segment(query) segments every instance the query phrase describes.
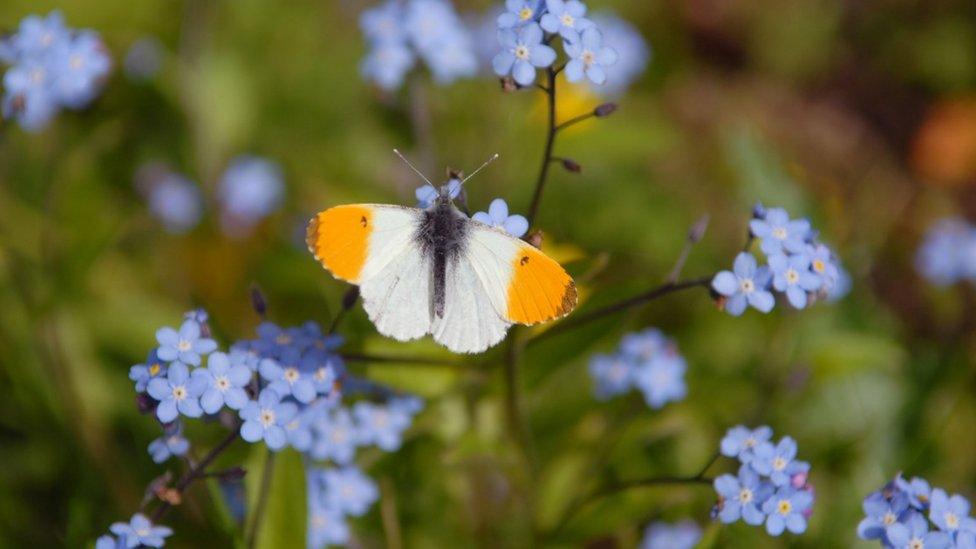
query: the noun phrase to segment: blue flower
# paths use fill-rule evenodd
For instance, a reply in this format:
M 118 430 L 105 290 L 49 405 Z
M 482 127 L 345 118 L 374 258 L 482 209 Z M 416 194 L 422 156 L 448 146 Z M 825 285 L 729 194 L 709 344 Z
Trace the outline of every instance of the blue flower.
M 157 350 L 157 355 L 161 361 L 177 361 L 190 365 L 198 366 L 201 362 L 201 356 L 216 350 L 217 346 L 216 341 L 201 336 L 201 326 L 196 320 L 185 320 L 178 331 L 168 327 L 161 328 L 156 333 L 156 338 L 160 346 Z
M 505 5 L 506 11 L 497 17 L 497 27 L 500 29 L 509 29 L 530 23 L 538 20 L 542 11 L 542 0 L 506 0 Z
M 783 487 L 767 499 L 763 505 L 763 512 L 767 514 L 766 529 L 771 536 L 779 536 L 785 529 L 795 534 L 803 533 L 807 527 L 806 513 L 810 510 L 813 500 L 813 496 L 811 492 L 803 490 L 798 491 L 790 487 Z
M 400 1 L 390 0 L 373 8 L 364 11 L 361 15 L 359 21 L 361 30 L 368 40 L 375 43 L 386 43 L 403 42 L 406 38 L 401 22 L 403 18 L 403 12 Z
M 283 367 L 273 360 L 265 359 L 259 363 L 259 374 L 270 383 L 268 387 L 283 397 L 291 395 L 301 403 L 308 403 L 315 399 L 317 393 L 313 374 L 301 370 L 296 366 L 291 365 Z
M 886 531 L 888 541 L 894 549 L 946 549 L 952 546 L 952 538 L 944 532 L 929 532 L 928 524 L 924 516 L 918 513 L 912 513 L 904 523 L 897 522 L 888 526 Z
M 100 91 L 101 86 L 110 71 L 112 63 L 100 38 L 94 32 L 80 32 L 72 39 L 57 46 L 53 68 L 57 76 L 54 87 L 59 100 L 66 107 L 76 109 L 84 107 L 94 99 Z
M 378 498 L 378 490 L 374 482 L 361 472 L 358 468 L 350 466 L 326 470 L 323 475 L 323 480 L 326 503 L 332 508 L 353 516 L 362 516 Z
M 325 412 L 329 405 L 325 403 L 315 402 L 299 411 L 284 427 L 288 444 L 300 452 L 306 452 L 311 448 L 314 439 L 311 426 L 315 417 Z
M 817 243 L 808 245 L 805 253 L 810 262 L 810 269 L 820 280 L 821 284 L 821 288 L 829 292 L 837 285 L 841 276 L 840 272 L 840 268 L 835 256 L 829 247 L 823 244 Z
M 810 258 L 804 254 L 798 254 L 790 256 L 779 254 L 768 257 L 768 261 L 773 277 L 773 286 L 776 290 L 784 293 L 792 306 L 798 309 L 802 309 L 806 307 L 808 300 L 808 293 L 817 291 L 823 284 L 822 280 L 815 273 L 810 270 L 811 262 Z
M 368 402 L 362 401 L 356 403 L 353 408 L 353 415 L 356 421 L 359 445 L 375 445 L 384 451 L 391 452 L 397 450 L 401 446 L 403 433 L 411 424 L 412 416 L 399 406 L 381 406 Z
M 123 537 L 117 539 L 109 535 L 103 535 L 96 540 L 95 549 L 127 549 L 127 545 Z
M 747 465 L 742 465 L 739 470 L 738 477 L 728 474 L 723 475 L 715 479 L 714 486 L 717 492 L 721 496 L 719 518 L 724 523 L 733 523 L 741 518 L 749 525 L 761 525 L 766 518 L 762 510 L 762 505 L 775 490 L 772 485 L 761 481 L 759 475 Z
M 250 400 L 244 388 L 251 382 L 252 371 L 245 364 L 241 355 L 230 355 L 220 352 L 214 352 L 207 358 L 207 367 L 198 369 L 192 374 L 205 380 L 207 388 L 201 396 L 200 403 L 204 411 L 209 414 L 215 414 L 226 404 L 230 409 L 239 410 Z
M 976 520 L 969 516 L 970 504 L 963 496 L 957 494 L 950 496 L 941 488 L 932 489 L 929 512 L 929 518 L 941 531 L 952 533 L 959 531 L 976 532 Z
M 235 158 L 225 171 L 218 185 L 217 193 L 221 206 L 221 221 L 224 232 L 232 236 L 242 236 L 247 234 L 253 225 L 272 213 L 280 206 L 284 193 L 283 175 L 279 165 L 266 159 L 246 155 Z
M 556 52 L 550 47 L 542 43 L 544 33 L 538 24 L 530 23 L 516 30 L 500 30 L 499 35 L 499 40 L 504 50 L 497 54 L 492 61 L 493 69 L 498 76 L 512 75 L 516 83 L 522 86 L 532 85 L 536 77 L 536 68 L 544 68 L 549 66 L 556 60 Z
M 861 505 L 866 516 L 858 525 L 857 532 L 860 538 L 866 540 L 881 540 L 882 544 L 888 544 L 886 531 L 889 526 L 898 522 L 904 522 L 911 512 L 908 503 L 908 499 L 902 492 L 894 492 L 888 497 L 882 492 L 875 492 L 866 497 Z
M 157 418 L 164 423 L 168 423 L 176 419 L 179 414 L 193 418 L 199 417 L 204 413 L 199 403 L 199 398 L 206 388 L 206 381 L 202 378 L 195 376 L 190 376 L 186 365 L 180 362 L 172 362 L 169 367 L 166 378 L 157 377 L 150 380 L 147 387 L 149 395 L 159 402 L 156 410 Z
M 620 349 L 622 354 L 636 360 L 648 360 L 663 352 L 669 347 L 670 343 L 667 338 L 660 330 L 653 328 L 649 328 L 638 332 L 626 334 L 621 340 Z
M 610 13 L 592 15 L 593 23 L 602 31 L 604 44 L 618 53 L 618 59 L 616 63 L 604 68 L 607 78 L 605 83 L 597 87 L 598 93 L 606 95 L 619 95 L 625 92 L 631 83 L 645 71 L 651 57 L 650 47 L 637 28 L 628 22 Z
M 969 531 L 961 531 L 956 533 L 956 549 L 976 549 L 976 533 Z
M 683 358 L 678 354 L 666 355 L 662 354 L 636 366 L 633 373 L 634 384 L 643 394 L 646 402 L 651 408 L 658 409 L 671 401 L 677 401 L 683 399 L 687 393 L 687 388 L 684 379 L 686 364 Z
M 241 427 L 241 436 L 245 441 L 252 442 L 263 440 L 270 450 L 279 450 L 287 444 L 287 435 L 284 428 L 297 414 L 297 406 L 289 402 L 281 402 L 281 397 L 273 390 L 267 388 L 261 391 L 257 401 L 250 401 L 240 411 L 240 416 L 244 421 Z
M 350 538 L 350 531 L 349 526 L 342 512 L 332 508 L 322 502 L 320 497 L 314 497 L 310 494 L 308 506 L 307 533 L 307 548 L 314 549 L 332 545 L 346 545 Z
M 692 549 L 702 538 L 701 530 L 698 525 L 691 521 L 683 521 L 676 524 L 670 524 L 662 522 L 656 522 L 649 525 L 646 529 L 639 549 Z
M 548 32 L 560 34 L 564 40 L 572 42 L 578 40 L 580 33 L 595 26 L 592 22 L 584 17 L 587 9 L 584 3 L 577 0 L 546 0 L 547 12 L 541 17 L 540 24 L 542 29 Z
M 381 88 L 388 91 L 396 89 L 402 85 L 405 75 L 413 66 L 415 62 L 414 54 L 405 44 L 394 42 L 385 42 L 374 47 L 363 60 L 360 66 L 360 70 L 363 77 L 371 81 Z
M 42 58 L 51 54 L 60 45 L 70 40 L 70 32 L 65 23 L 60 11 L 56 10 L 43 17 L 32 15 L 26 17 L 20 22 L 17 32 L 10 38 L 11 48 L 15 56 L 22 58 Z
M 918 510 L 924 510 L 928 508 L 931 496 L 931 486 L 925 479 L 918 477 L 913 477 L 910 481 L 905 479 L 900 474 L 894 479 L 894 484 L 908 499 L 909 504 Z
M 163 436 L 152 441 L 148 447 L 148 451 L 154 462 L 158 464 L 166 461 L 173 456 L 182 456 L 186 454 L 190 445 L 188 440 L 182 436 L 182 425 L 178 422 L 171 427 L 164 430 Z
M 734 263 L 733 272 L 723 271 L 717 274 L 712 282 L 712 288 L 720 294 L 729 298 L 725 304 L 725 311 L 734 316 L 740 316 L 749 305 L 764 313 L 768 313 L 773 307 L 775 303 L 773 296 L 767 289 L 771 276 L 767 267 L 758 267 L 755 259 L 750 253 L 742 252 L 736 258 Z
M 128 523 L 122 522 L 118 522 L 111 525 L 110 530 L 113 534 L 125 539 L 127 547 L 132 548 L 142 545 L 150 547 L 163 547 L 165 543 L 165 539 L 173 534 L 170 528 L 163 526 L 154 526 L 150 520 L 144 515 L 140 513 L 136 513 Z
M 298 360 L 300 353 L 300 341 L 296 341 L 296 336 L 302 336 L 300 333 L 284 329 L 271 322 L 264 321 L 256 329 L 259 338 L 251 344 L 255 350 L 264 357 L 276 360 Z
M 157 176 L 150 179 L 144 187 L 150 213 L 162 222 L 166 230 L 171 233 L 178 234 L 184 233 L 196 226 L 203 214 L 203 205 L 201 193 L 195 184 L 186 178 L 178 174 L 160 171 L 157 166 L 149 165 L 139 172 L 150 174 L 154 170 Z M 141 179 L 137 173 L 137 181 Z
M 618 58 L 617 53 L 614 49 L 603 45 L 602 33 L 593 26 L 583 31 L 579 40 L 574 42 L 564 42 L 564 49 L 571 59 L 565 66 L 566 77 L 569 82 L 577 82 L 586 77 L 594 84 L 601 85 L 606 81 L 606 68 L 616 63 Z
M 741 425 L 731 428 L 721 440 L 720 447 L 721 454 L 728 457 L 736 457 L 743 463 L 749 463 L 753 457 L 753 452 L 756 447 L 760 445 L 768 442 L 772 435 L 772 429 L 767 426 L 760 426 L 753 431 Z
M 302 360 L 301 369 L 309 375 L 314 388 L 318 394 L 328 397 L 333 398 L 338 396 L 338 386 L 339 372 L 343 370 L 342 359 L 336 355 L 329 355 L 324 357 L 307 357 Z
M 751 233 L 762 240 L 761 247 L 762 251 L 768 256 L 779 254 L 786 252 L 793 253 L 802 252 L 806 244 L 806 240 L 811 233 L 810 222 L 804 219 L 791 220 L 788 213 L 783 208 L 769 208 L 764 219 L 753 219 L 749 224 Z
M 595 391 L 597 398 L 602 400 L 625 393 L 632 387 L 633 379 L 632 362 L 618 355 L 596 355 L 589 361 L 589 373 L 596 385 Z
M 413 0 L 407 4 L 403 24 L 409 39 L 426 63 L 437 82 L 443 84 L 450 83 L 459 77 L 472 76 L 477 72 L 477 58 L 472 43 L 471 33 L 462 22 L 451 4 L 443 0 Z
M 312 426 L 315 436 L 315 440 L 310 450 L 310 455 L 317 460 L 330 460 L 340 465 L 346 465 L 352 462 L 359 440 L 359 436 L 350 414 L 345 408 L 339 408 L 328 414 L 323 414 L 314 421 Z
M 415 196 L 417 200 L 417 207 L 423 209 L 427 209 L 435 203 L 439 195 L 439 191 L 431 185 L 427 184 L 415 189 Z M 461 181 L 458 179 L 450 179 L 441 189 L 447 192 L 452 200 L 458 197 L 462 189 Z
M 749 463 L 757 472 L 768 477 L 777 487 L 789 485 L 791 480 L 791 465 L 796 456 L 797 448 L 796 441 L 787 435 L 775 446 L 768 442 L 761 443 L 753 449 L 753 458 Z
M 145 363 L 132 366 L 129 372 L 129 379 L 135 382 L 135 389 L 137 393 L 142 393 L 146 391 L 149 382 L 152 378 L 165 376 L 167 372 L 167 365 L 157 357 L 156 350 L 152 350 L 148 355 Z
M 976 229 L 964 220 L 957 218 L 947 218 L 937 222 L 928 231 L 923 242 L 916 255 L 916 268 L 925 278 L 934 284 L 941 286 L 949 285 L 967 277 L 976 277 Z
M 476 212 L 472 217 L 472 219 L 490 226 L 500 228 L 509 234 L 517 238 L 521 238 L 528 230 L 528 222 L 526 218 L 517 214 L 510 216 L 507 204 L 502 198 L 496 198 L 491 202 L 487 213 L 483 212 Z
M 35 60 L 26 60 L 8 70 L 4 75 L 3 84 L 5 91 L 2 102 L 2 112 L 4 117 L 17 120 L 26 131 L 38 131 L 48 124 L 58 111 L 59 107 L 53 88 L 53 76 L 45 65 Z

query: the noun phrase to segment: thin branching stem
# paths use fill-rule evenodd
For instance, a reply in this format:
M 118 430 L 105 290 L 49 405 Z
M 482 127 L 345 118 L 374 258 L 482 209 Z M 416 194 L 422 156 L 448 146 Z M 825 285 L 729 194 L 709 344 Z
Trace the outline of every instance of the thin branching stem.
M 547 179 L 557 132 L 556 117 L 556 81 L 557 71 L 550 66 L 546 70 L 547 85 L 543 89 L 547 97 L 547 133 L 543 156 L 532 199 L 526 218 L 531 228 L 534 224 L 541 202 L 542 196 Z
M 577 116 L 569 119 L 561 123 L 556 126 L 555 131 L 558 132 L 563 130 L 571 126 L 589 119 L 596 116 L 595 111 L 590 111 L 590 112 L 583 114 Z
M 206 454 L 202 460 L 184 474 L 174 487 L 181 497 L 190 485 L 199 478 L 203 478 L 206 472 L 206 468 L 239 437 L 239 430 L 235 428 L 219 443 Z M 159 521 L 171 508 L 172 504 L 165 500 L 151 515 L 150 520 L 155 523 Z

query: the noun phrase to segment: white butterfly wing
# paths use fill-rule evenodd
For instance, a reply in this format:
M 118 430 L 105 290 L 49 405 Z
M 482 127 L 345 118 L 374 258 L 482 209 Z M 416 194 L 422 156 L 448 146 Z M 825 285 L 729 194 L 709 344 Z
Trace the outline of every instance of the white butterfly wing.
M 511 323 L 502 318 L 493 304 L 489 292 L 497 288 L 484 282 L 477 272 L 476 262 L 481 259 L 470 248 L 455 261 L 449 261 L 446 269 L 444 317 L 433 316 L 431 332 L 435 341 L 456 353 L 480 353 L 495 345 L 504 338 Z

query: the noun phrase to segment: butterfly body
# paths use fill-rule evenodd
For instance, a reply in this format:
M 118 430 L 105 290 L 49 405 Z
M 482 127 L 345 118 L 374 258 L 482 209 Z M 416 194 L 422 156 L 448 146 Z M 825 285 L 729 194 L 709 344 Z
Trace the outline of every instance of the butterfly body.
M 379 332 L 403 342 L 428 335 L 454 352 L 467 353 L 481 352 L 501 341 L 512 324 L 534 324 L 567 315 L 575 306 L 577 296 L 574 282 L 559 264 L 535 248 L 497 228 L 470 219 L 456 208 L 444 192 L 428 209 L 376 204 L 339 205 L 319 213 L 309 222 L 306 241 L 312 254 L 337 278 L 359 285 L 364 308 Z

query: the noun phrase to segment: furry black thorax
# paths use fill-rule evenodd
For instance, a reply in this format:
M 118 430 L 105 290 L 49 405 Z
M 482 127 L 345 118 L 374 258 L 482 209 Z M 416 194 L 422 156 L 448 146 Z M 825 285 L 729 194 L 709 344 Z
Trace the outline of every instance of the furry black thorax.
M 455 263 L 464 251 L 465 243 L 469 220 L 453 204 L 447 196 L 440 196 L 433 207 L 424 210 L 422 219 L 415 234 L 415 238 L 419 244 L 422 252 L 432 263 L 432 277 L 434 314 L 443 318 L 446 294 L 446 271 L 449 263 Z

